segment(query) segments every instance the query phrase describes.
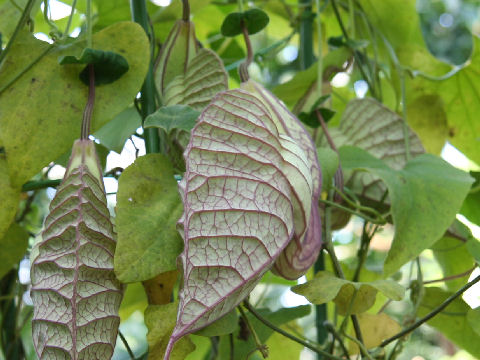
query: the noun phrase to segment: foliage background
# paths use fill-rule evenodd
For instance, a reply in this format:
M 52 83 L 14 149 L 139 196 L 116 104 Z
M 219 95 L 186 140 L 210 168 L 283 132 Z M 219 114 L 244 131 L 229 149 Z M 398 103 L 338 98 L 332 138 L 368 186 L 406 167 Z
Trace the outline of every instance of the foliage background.
M 385 35 L 393 35 L 390 39 L 405 63 L 430 74 L 441 75 L 447 64 L 460 65 L 470 61 L 469 74 L 463 79 L 455 79 L 460 88 L 469 93 L 464 114 L 456 114 L 458 122 L 440 127 L 438 119 L 446 116 L 438 105 L 438 94 L 430 89 L 425 98 L 422 92 L 427 85 L 412 81 L 407 94 L 419 94 L 419 99 L 408 104 L 408 116 L 411 126 L 419 133 L 428 151 L 442 155 L 454 165 L 468 171 L 478 171 L 480 148 L 471 135 L 462 136 L 470 130 L 478 136 L 479 121 L 476 116 L 480 101 L 478 93 L 480 66 L 475 50 L 480 34 L 480 4 L 474 0 L 417 0 L 416 7 L 424 40 L 435 60 L 422 50 L 402 49 L 402 34 L 408 33 L 411 25 L 411 7 L 399 5 L 399 1 L 389 0 L 379 10 L 379 27 L 384 26 Z M 270 24 L 264 31 L 252 37 L 256 54 L 255 61 L 250 70 L 252 77 L 272 89 L 290 106 L 294 103 L 292 90 L 283 91 L 279 84 L 287 84 L 300 70 L 299 35 L 296 31 L 298 6 L 297 2 L 257 0 L 248 3 L 264 9 L 270 15 Z M 198 37 L 203 45 L 217 51 L 229 72 L 230 88 L 238 86 L 239 80 L 236 68 L 245 56 L 245 48 L 240 38 L 224 38 L 219 32 L 222 21 L 227 14 L 237 9 L 236 1 L 193 0 L 192 11 Z M 130 107 L 112 120 L 105 116 L 105 126 L 94 133 L 100 143 L 99 150 L 107 172 L 118 167 L 125 168 L 145 152 L 140 125 L 140 119 L 134 108 Z M 434 328 L 423 325 L 405 345 L 399 359 L 473 359 L 465 350 L 458 349 Z M 143 354 L 147 348 L 143 311 L 148 304 L 140 283 L 129 285 L 121 310 L 122 323 L 120 328 L 137 356 Z M 250 301 L 260 307 L 267 307 L 274 311 L 282 308 L 308 304 L 304 298 L 293 293 L 289 289 L 294 283 L 285 281 L 269 274 L 255 290 Z M 337 112 L 330 124 L 338 123 L 345 106 L 344 101 L 365 95 L 368 90 L 357 67 L 350 67 L 344 72 L 340 72 L 330 80 L 332 95 L 330 107 Z M 43 220 L 54 192 L 52 188 L 37 191 L 33 199 L 24 191 L 17 221 L 29 232 L 29 247 L 33 244 L 35 235 L 40 233 Z M 450 254 L 441 261 L 441 250 L 433 248 L 421 253 L 423 279 L 436 279 L 462 272 L 461 259 L 466 253 Z M 356 265 L 356 252 L 362 232 L 362 221 L 354 217 L 344 229 L 334 233 L 334 244 L 347 272 Z M 157 43 L 162 43 L 180 12 L 180 1 L 149 2 L 148 6 Z M 130 6 L 126 0 L 95 1 L 96 20 L 93 31 L 99 31 L 114 23 L 131 19 Z M 371 251 L 366 259 L 367 276 L 381 268 L 393 236 L 393 229 L 387 226 L 372 239 Z M 392 109 L 401 113 L 401 103 L 393 64 L 382 60 L 380 65 L 385 67 L 385 77 L 377 81 L 382 84 L 382 101 Z M 297 344 L 291 342 L 285 348 L 285 340 L 276 333 L 267 342 L 271 350 L 271 358 L 292 358 L 310 359 L 314 356 Z M 322 50 L 324 54 L 342 47 L 339 43 L 340 29 L 328 5 L 322 20 Z M 0 0 L 0 30 L 5 40 L 15 26 L 18 15 L 10 0 Z M 35 358 L 31 338 L 29 298 L 27 290 L 23 295 L 24 303 L 21 315 L 26 322 L 20 333 L 29 360 Z M 312 314 L 282 326 L 292 331 L 303 332 L 309 338 L 315 338 L 314 315 Z M 198 350 L 186 357 L 191 360 L 211 358 L 209 339 L 192 335 Z M 49 41 L 50 25 L 45 22 L 41 11 L 37 11 L 32 25 L 37 38 Z M 72 25 L 72 36 L 83 36 L 85 2 L 79 1 Z M 411 310 L 409 301 L 391 303 L 387 313 L 401 321 Z M 62 178 L 67 153 L 48 167 L 47 179 Z M 109 203 L 112 213 L 116 203 L 117 180 L 115 176 L 105 178 Z M 417 275 L 413 266 L 407 265 L 397 275 L 397 280 L 406 285 Z M 23 291 L 28 289 L 28 263 L 24 258 L 18 268 Z M 479 288 L 467 292 L 465 298 L 472 307 L 480 306 Z M 71 1 L 50 1 L 51 15 L 60 14 L 64 5 L 71 5 Z M 398 10 L 399 24 L 395 30 L 387 26 L 392 9 Z M 120 340 L 113 359 L 130 359 Z M 478 215 L 472 215 L 468 219 L 475 235 L 479 238 Z M 54 99 L 65 98 L 52 83 L 46 85 Z M 445 289 L 454 290 L 465 283 L 465 279 L 443 285 Z M 469 160 L 450 144 L 444 145 L 446 139 L 452 141 L 469 155 Z M 315 53 L 318 54 L 318 32 L 314 24 L 313 35 Z M 125 39 L 125 46 L 139 46 L 133 36 Z M 53 22 L 61 29 L 65 28 L 66 18 L 61 17 Z M 351 32 L 354 27 L 346 11 L 342 15 Z M 444 86 L 446 93 L 454 91 L 455 86 L 446 82 Z M 139 83 L 124 85 L 134 90 L 139 88 Z M 462 121 L 472 123 L 469 129 L 463 129 Z M 12 252 L 17 251 L 19 260 L 23 255 L 23 251 L 12 248 Z M 454 134 L 459 123 L 460 141 Z M 22 217 L 22 209 L 27 207 L 30 211 Z M 383 301 L 377 301 L 374 310 L 378 310 Z M 26 0 L 17 0 L 17 4 L 22 7 Z M 438 133 L 442 136 L 428 136 L 429 132 Z M 119 131 L 118 123 L 127 124 Z M 364 39 L 353 36 L 359 42 Z M 108 36 L 104 42 L 108 47 Z M 43 175 L 35 175 L 39 180 Z

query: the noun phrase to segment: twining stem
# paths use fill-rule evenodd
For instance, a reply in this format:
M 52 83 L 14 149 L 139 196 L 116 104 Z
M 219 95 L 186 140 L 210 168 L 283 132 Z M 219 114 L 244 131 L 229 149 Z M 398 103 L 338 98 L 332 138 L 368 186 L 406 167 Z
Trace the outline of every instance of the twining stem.
M 253 337 L 255 343 L 256 349 L 260 351 L 264 359 L 268 357 L 268 348 L 263 344 L 262 343 L 257 334 L 255 330 L 251 324 L 249 320 L 242 307 L 238 306 L 239 312 L 240 310 L 241 315 Z
M 134 360 L 136 359 L 134 354 L 129 345 L 126 339 L 120 330 L 118 332 L 119 336 L 127 351 L 131 359 Z
M 182 19 L 185 21 L 189 21 L 190 19 L 190 7 L 189 0 L 182 0 L 183 10 Z
M 68 36 L 70 28 L 73 18 L 76 6 L 77 0 L 73 0 L 72 3 L 71 8 L 71 12 L 69 17 L 68 20 L 65 30 L 63 34 L 63 38 L 64 37 Z
M 378 219 L 372 218 L 364 214 L 351 209 L 347 207 L 341 205 L 333 201 L 321 199 L 319 199 L 319 202 L 338 208 L 351 214 L 354 215 L 358 216 L 371 223 L 376 224 L 382 225 L 386 224 L 386 220 L 382 218 Z
M 0 52 L 0 65 L 6 56 L 14 42 L 19 33 L 22 29 L 25 24 L 30 17 L 30 14 L 36 0 L 29 0 L 16 26 L 14 31 L 9 40 L 4 50 Z
M 360 350 L 365 357 L 370 360 L 374 360 L 370 354 L 369 355 L 368 350 L 362 342 L 355 338 L 347 334 L 344 334 L 346 338 L 347 338 L 356 344 L 360 349 Z
M 337 276 L 342 279 L 346 279 L 343 270 L 335 252 L 332 240 L 331 231 L 331 224 L 330 226 L 331 218 L 331 209 L 328 205 L 325 210 L 325 233 L 324 246 L 327 251 L 328 252 L 332 262 L 334 270 Z M 351 314 L 351 318 L 352 322 L 357 339 L 361 342 L 363 342 L 363 338 L 359 324 L 356 315 Z M 329 193 L 329 199 L 332 196 L 332 192 Z
M 147 116 L 156 111 L 155 96 L 156 91 L 153 74 L 153 63 L 151 60 L 150 63 L 149 68 L 143 85 L 141 89 L 141 96 L 140 100 L 142 116 L 142 124 Z M 141 25 L 146 33 L 150 35 L 150 28 L 147 10 L 145 0 L 131 0 L 131 9 L 133 20 Z M 163 143 L 160 139 L 158 130 L 154 128 L 144 129 L 145 147 L 146 145 L 146 153 L 158 153 L 162 147 Z
M 430 280 L 426 281 L 423 281 L 423 284 L 430 284 L 440 282 L 444 282 L 460 278 L 467 276 L 469 276 L 477 266 L 477 264 L 470 269 L 462 273 L 449 276 L 439 279 Z
M 244 301 L 245 308 L 262 323 L 276 332 L 308 348 L 313 351 L 326 357 L 327 358 L 335 360 L 343 360 L 343 359 L 333 355 L 295 336 L 289 333 L 278 327 L 265 318 L 261 315 L 252 307 L 248 301 Z
M 327 141 L 334 152 L 335 151 L 339 156 L 338 150 L 332 138 L 329 133 L 328 128 L 323 118 L 323 117 L 318 109 L 317 110 L 316 108 L 315 113 L 324 133 L 326 137 Z M 339 159 L 339 164 L 334 177 L 335 181 L 335 185 L 342 191 L 343 190 L 344 182 L 343 172 L 341 164 Z M 335 194 L 334 200 L 340 202 L 337 194 Z
M 240 79 L 243 83 L 249 80 L 248 66 L 249 67 L 253 60 L 253 52 L 251 42 L 249 37 L 248 30 L 243 20 L 242 22 L 242 31 L 247 50 L 247 56 L 245 62 L 242 63 L 239 67 L 239 73 Z
M 327 321 L 325 321 L 323 325 L 327 330 L 327 331 L 331 333 L 334 339 L 332 343 L 332 350 L 336 339 L 340 345 L 340 349 L 341 348 L 344 355 L 347 359 L 351 357 L 340 335 L 336 330 L 334 326 L 334 325 Z
M 374 97 L 376 97 L 376 92 L 374 87 L 370 79 L 367 75 L 364 70 L 362 61 L 361 60 L 358 55 L 357 51 L 354 49 L 352 49 L 355 60 L 358 64 L 358 67 L 362 76 L 367 83 L 371 92 Z M 347 41 L 347 43 L 350 38 L 342 20 L 336 4 L 336 0 L 331 0 L 331 4 L 334 11 L 335 16 L 339 25 L 343 35 Z
M 44 19 L 46 23 L 50 26 L 51 29 L 53 29 L 54 35 L 52 37 L 56 38 L 56 34 L 60 31 L 58 31 L 58 28 L 54 22 L 50 20 L 49 13 L 50 5 L 49 7 L 49 2 L 48 0 L 44 0 L 43 2 L 44 6 L 44 12 L 43 10 L 44 15 Z
M 42 189 L 50 187 L 54 188 L 58 186 L 61 182 L 61 179 L 57 179 L 53 180 L 47 179 L 49 180 L 34 181 L 30 181 L 26 183 L 22 186 L 22 192 L 24 192 Z
M 93 63 L 88 65 L 89 77 L 89 87 L 88 98 L 87 103 L 84 110 L 82 123 L 81 136 L 81 140 L 87 140 L 90 134 L 91 122 L 95 100 L 95 80 L 94 67 Z
M 319 99 L 322 95 L 323 79 L 323 52 L 322 54 L 323 43 L 322 34 L 321 17 L 320 0 L 315 0 L 316 10 L 317 11 L 316 16 L 317 38 L 318 53 L 317 66 L 317 96 Z
M 480 281 L 480 275 L 479 275 L 468 283 L 462 287 L 455 293 L 450 296 L 440 305 L 431 312 L 397 334 L 385 340 L 381 343 L 380 347 L 384 347 L 390 343 L 406 335 L 414 330 L 438 314 L 447 307 L 447 306 L 471 287 Z
M 87 40 L 87 47 L 90 48 L 92 47 L 92 30 L 93 26 L 92 21 L 91 4 L 91 0 L 87 0 L 86 5 L 86 14 Z

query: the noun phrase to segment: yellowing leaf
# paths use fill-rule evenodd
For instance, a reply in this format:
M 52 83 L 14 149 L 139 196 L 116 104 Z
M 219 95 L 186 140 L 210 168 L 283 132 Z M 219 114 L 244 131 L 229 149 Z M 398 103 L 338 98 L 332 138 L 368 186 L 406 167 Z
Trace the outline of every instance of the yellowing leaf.
M 100 168 L 93 141 L 89 140 L 77 140 L 73 146 L 72 155 L 63 180 L 50 206 L 50 212 L 46 219 L 41 242 L 37 244 L 32 267 L 32 298 L 34 306 L 32 325 L 33 340 L 37 354 L 40 359 L 68 358 L 75 359 L 110 359 L 113 354 L 120 320 L 118 314 L 123 291 L 121 284 L 115 277 L 113 270 L 113 255 L 115 251 L 114 234 L 106 199 Z
M 176 229 L 176 223 L 182 212 L 182 205 L 171 165 L 164 155 L 157 154 L 149 154 L 139 158 L 123 172 L 119 180 L 119 187 L 117 197 L 117 219 L 118 244 L 115 256 L 115 273 L 122 282 L 132 282 L 148 280 L 162 273 L 176 269 L 176 259 L 182 249 L 182 241 Z
M 148 303 L 154 305 L 160 305 L 170 303 L 172 300 L 172 292 L 178 276 L 178 270 L 173 270 L 161 274 L 152 279 L 147 280 L 143 282 L 143 285 L 147 294 L 148 299 Z
M 149 359 L 154 360 L 163 360 L 168 341 L 176 322 L 178 302 L 161 305 L 149 305 L 145 312 L 145 323 L 148 329 L 147 339 L 149 346 Z M 171 360 L 182 360 L 190 353 L 195 350 L 195 346 L 188 336 L 178 341 L 172 351 L 170 357 Z
M 25 253 L 27 248 L 29 235 L 27 231 L 19 225 L 17 223 L 13 223 L 9 228 L 4 235 L 0 240 L 2 250 L 0 253 L 0 279 L 16 264 L 21 260 Z
M 393 319 L 384 313 L 374 314 L 363 313 L 358 315 L 358 319 L 364 343 L 367 349 L 373 348 L 379 346 L 382 341 L 396 334 L 402 330 L 401 326 Z M 350 342 L 350 353 L 356 354 L 359 353 L 359 348 L 354 342 Z
M 477 311 L 473 312 L 460 296 L 451 303 L 441 312 L 429 320 L 427 324 L 442 332 L 447 338 L 477 358 L 480 358 L 480 346 L 478 330 L 478 326 L 472 326 L 471 321 L 475 318 Z M 425 293 L 418 311 L 418 316 L 423 317 L 437 307 L 453 294 L 437 287 L 426 287 Z
M 13 185 L 20 186 L 50 162 L 56 159 L 66 152 L 80 132 L 82 115 L 86 101 L 88 89 L 79 78 L 83 65 L 58 65 L 58 57 L 64 55 L 79 55 L 84 46 L 85 42 L 76 42 L 71 45 L 53 48 L 0 95 L 0 132 L 7 157 L 10 176 Z M 150 58 L 148 40 L 143 29 L 137 24 L 130 22 L 122 22 L 113 25 L 93 35 L 93 47 L 118 53 L 125 57 L 130 67 L 129 71 L 117 81 L 97 88 L 93 116 L 92 133 L 132 103 L 143 82 Z M 4 87 L 36 59 L 46 51 L 51 45 L 36 39 L 29 33 L 25 32 L 20 34 L 4 62 L 0 74 L 0 89 Z
M 339 278 L 326 271 L 322 271 L 316 274 L 315 278 L 303 284 L 292 287 L 292 291 L 307 298 L 311 303 L 318 304 L 322 304 L 333 300 L 336 304 L 340 314 L 346 314 L 349 309 L 352 314 L 364 312 L 374 305 L 377 292 L 379 291 L 390 299 L 398 301 L 403 299 L 404 295 L 404 288 L 396 282 L 389 280 L 378 280 L 366 283 L 354 282 Z
M 1 187 L 0 196 L 0 238 L 2 238 L 5 233 L 8 229 L 14 218 L 17 208 L 19 199 L 20 191 L 14 188 L 10 185 L 10 181 L 8 173 L 7 164 L 5 159 L 0 153 L 0 189 Z

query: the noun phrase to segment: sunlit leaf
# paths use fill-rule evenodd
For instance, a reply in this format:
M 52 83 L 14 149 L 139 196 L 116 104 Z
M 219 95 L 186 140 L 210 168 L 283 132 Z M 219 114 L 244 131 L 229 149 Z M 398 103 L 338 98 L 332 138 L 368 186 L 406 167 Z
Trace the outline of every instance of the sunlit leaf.
M 139 158 L 123 172 L 119 180 L 119 187 L 117 197 L 116 218 L 118 237 L 118 244 L 115 256 L 115 273 L 122 282 L 132 282 L 148 280 L 164 272 L 176 269 L 176 259 L 182 248 L 182 242 L 175 228 L 176 223 L 182 212 L 182 205 L 171 165 L 163 155 L 157 154 L 149 154 Z
M 377 292 L 379 291 L 390 299 L 398 301 L 403 299 L 405 290 L 402 286 L 395 282 L 390 280 L 378 280 L 366 283 L 354 282 L 339 278 L 329 272 L 321 271 L 311 280 L 303 284 L 292 287 L 292 291 L 307 298 L 311 303 L 318 304 L 323 304 L 330 301 L 334 301 L 340 314 L 345 314 L 349 309 L 352 314 L 364 312 L 374 305 Z
M 368 350 L 369 349 L 379 346 L 383 340 L 395 335 L 402 330 L 402 327 L 393 319 L 384 313 L 376 314 L 363 313 L 358 315 L 359 326 L 364 340 L 364 344 Z M 354 343 L 350 341 L 350 353 L 356 354 L 359 353 L 359 347 Z
M 82 40 L 71 45 L 55 48 L 43 57 L 0 95 L 0 132 L 7 156 L 10 177 L 14 185 L 21 185 L 48 164 L 66 152 L 80 132 L 83 110 L 86 103 L 88 89 L 78 78 L 82 65 L 59 66 L 57 58 L 63 55 L 79 54 L 86 44 Z M 138 24 L 122 21 L 93 35 L 93 46 L 102 50 L 117 52 L 127 59 L 130 69 L 127 73 L 114 83 L 97 88 L 93 116 L 92 132 L 97 130 L 108 121 L 132 103 L 142 84 L 150 58 L 148 40 L 143 29 Z M 0 88 L 7 84 L 51 45 L 36 39 L 30 34 L 25 32 L 19 36 L 2 66 L 0 77 Z
M 0 153 L 0 188 L 2 189 L 0 192 L 0 238 L 2 238 L 12 222 L 16 212 L 18 204 L 20 192 L 21 191 L 17 190 L 10 185 L 10 181 L 8 173 L 7 164 L 4 156 Z
M 0 240 L 2 250 L 0 253 L 0 279 L 16 264 L 20 261 L 25 254 L 27 248 L 29 235 L 27 231 L 22 227 L 16 223 L 12 223 L 6 232 Z

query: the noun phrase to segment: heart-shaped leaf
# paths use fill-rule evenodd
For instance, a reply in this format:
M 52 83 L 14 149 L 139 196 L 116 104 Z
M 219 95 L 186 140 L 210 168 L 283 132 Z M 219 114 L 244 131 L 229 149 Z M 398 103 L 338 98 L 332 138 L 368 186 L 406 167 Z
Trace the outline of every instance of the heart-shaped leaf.
M 176 269 L 176 259 L 182 248 L 182 242 L 176 230 L 176 223 L 182 212 L 182 206 L 176 183 L 172 166 L 165 156 L 158 154 L 148 154 L 139 158 L 123 172 L 119 180 L 116 211 L 117 215 L 118 247 L 115 256 L 115 271 L 119 279 L 123 282 L 132 282 L 148 280 L 164 272 Z
M 116 244 L 102 180 L 102 174 L 92 140 L 76 140 L 72 150 L 72 155 L 63 180 L 50 206 L 50 213 L 46 218 L 41 242 L 37 245 L 32 266 L 32 298 L 34 309 L 32 324 L 33 340 L 38 357 L 42 359 L 69 358 L 110 359 L 113 354 L 120 320 L 118 313 L 122 296 L 122 286 L 113 273 L 113 256 Z
M 378 280 L 366 283 L 354 282 L 336 277 L 335 275 L 326 271 L 321 271 L 316 274 L 315 278 L 303 284 L 292 287 L 292 291 L 307 298 L 311 303 L 318 304 L 326 303 L 333 300 L 336 304 L 340 314 L 346 314 L 351 305 L 350 310 L 352 314 L 360 313 L 364 312 L 374 305 L 377 292 L 379 291 L 390 299 L 398 301 L 403 299 L 405 290 L 402 286 L 395 282 L 390 280 Z
M 186 105 L 170 105 L 172 106 L 162 107 L 145 119 L 144 128 L 156 127 L 164 130 L 168 134 L 175 129 L 183 130 L 189 132 L 195 125 L 197 119 L 200 114 L 200 112 Z
M 179 222 L 179 229 L 185 241 L 184 250 L 180 257 L 184 276 L 183 287 L 180 293 L 179 314 L 167 351 L 167 359 L 175 341 L 184 335 L 198 330 L 227 314 L 247 296 L 294 236 L 296 224 L 305 228 L 309 217 L 295 218 L 293 210 L 295 201 L 299 203 L 312 197 L 312 182 L 307 159 L 303 151 L 292 138 L 285 134 L 280 134 L 268 108 L 255 96 L 243 90 L 238 89 L 221 93 L 203 111 L 196 126 L 192 131 L 190 141 L 185 153 L 186 173 L 179 185 L 184 204 L 184 213 Z
M 238 35 L 242 33 L 243 25 L 247 28 L 249 34 L 254 34 L 260 31 L 267 26 L 269 22 L 269 18 L 267 14 L 262 10 L 257 8 L 253 8 L 248 10 L 244 12 L 235 12 L 228 15 L 227 16 L 222 24 L 221 28 L 221 32 L 223 36 L 229 37 L 233 37 Z
M 58 59 L 60 65 L 75 64 L 92 64 L 94 67 L 95 81 L 95 85 L 109 84 L 120 78 L 123 75 L 129 70 L 129 66 L 127 60 L 119 54 L 111 51 L 106 51 L 88 48 L 85 48 L 79 57 L 70 55 L 62 56 Z M 87 66 L 81 71 L 79 76 L 84 84 L 89 85 L 89 71 Z
M 19 35 L 3 64 L 0 74 L 0 88 L 8 84 L 32 63 L 32 59 L 40 58 L 35 65 L 27 70 L 0 95 L 0 137 L 5 149 L 11 182 L 15 186 L 21 186 L 45 166 L 67 152 L 80 132 L 82 116 L 87 97 L 88 90 L 78 77 L 82 69 L 81 65 L 59 66 L 58 57 L 66 54 L 79 53 L 83 50 L 85 43 L 81 41 L 65 46 L 54 47 L 45 55 L 51 45 L 36 39 L 29 33 L 24 32 Z M 149 43 L 144 31 L 137 23 L 121 21 L 93 35 L 93 45 L 105 51 L 112 51 L 120 54 L 126 58 L 130 67 L 129 71 L 114 83 L 96 88 L 95 106 L 93 113 L 92 133 L 97 130 L 115 116 L 130 105 L 141 87 L 150 62 Z
M 457 213 L 474 180 L 467 173 L 457 169 L 438 157 L 428 154 L 423 154 L 413 159 L 401 170 L 394 170 L 381 161 L 360 148 L 346 146 L 339 149 L 340 159 L 344 170 L 360 170 L 369 172 L 376 177 L 383 180 L 389 192 L 393 222 L 395 226 L 395 233 L 392 245 L 385 262 L 384 272 L 388 275 L 399 269 L 403 264 L 419 255 L 424 250 L 440 239 L 454 220 Z

